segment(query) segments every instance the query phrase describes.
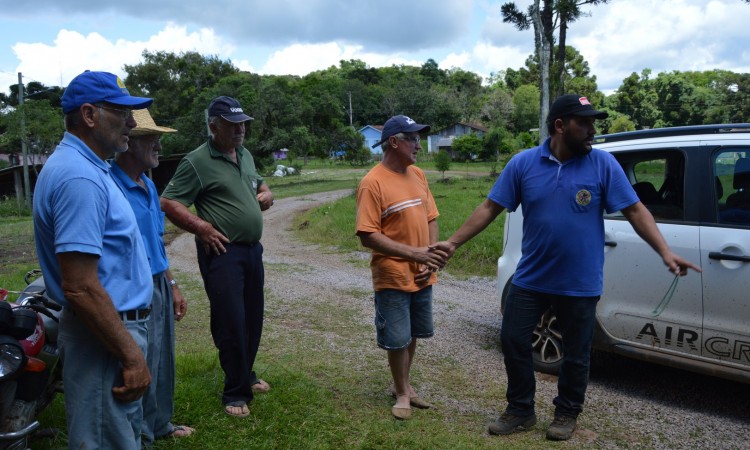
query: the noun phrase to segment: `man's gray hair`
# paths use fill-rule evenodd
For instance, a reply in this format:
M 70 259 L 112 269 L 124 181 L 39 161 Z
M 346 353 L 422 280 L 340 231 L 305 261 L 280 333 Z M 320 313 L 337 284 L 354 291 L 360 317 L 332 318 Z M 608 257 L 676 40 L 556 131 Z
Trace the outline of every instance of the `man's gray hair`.
M 401 132 L 398 133 L 391 136 L 382 143 L 381 146 L 380 145 L 382 151 L 385 152 L 387 149 L 388 151 L 388 141 L 390 138 L 391 137 L 396 137 L 400 139 L 402 139 L 405 137 L 403 133 Z

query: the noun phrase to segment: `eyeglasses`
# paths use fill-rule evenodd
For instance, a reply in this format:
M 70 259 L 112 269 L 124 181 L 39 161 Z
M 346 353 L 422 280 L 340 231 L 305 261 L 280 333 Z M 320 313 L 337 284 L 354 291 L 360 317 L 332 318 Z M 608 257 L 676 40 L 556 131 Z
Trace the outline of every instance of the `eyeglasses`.
M 420 141 L 420 140 L 419 136 L 396 136 L 398 139 L 410 142 L 414 144 L 418 144 Z
M 119 113 L 120 117 L 124 120 L 127 120 L 133 117 L 133 111 L 130 109 L 124 109 L 114 108 L 107 106 L 106 106 L 99 104 L 97 104 L 93 105 L 99 108 L 104 109 L 112 111 Z

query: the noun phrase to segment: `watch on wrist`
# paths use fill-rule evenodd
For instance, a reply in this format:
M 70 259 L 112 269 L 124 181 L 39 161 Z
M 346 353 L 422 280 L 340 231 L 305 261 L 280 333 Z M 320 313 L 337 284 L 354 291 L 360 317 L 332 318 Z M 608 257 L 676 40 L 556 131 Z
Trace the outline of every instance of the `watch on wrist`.
M 175 286 L 177 285 L 177 282 L 173 279 L 169 281 L 169 284 L 174 287 Z

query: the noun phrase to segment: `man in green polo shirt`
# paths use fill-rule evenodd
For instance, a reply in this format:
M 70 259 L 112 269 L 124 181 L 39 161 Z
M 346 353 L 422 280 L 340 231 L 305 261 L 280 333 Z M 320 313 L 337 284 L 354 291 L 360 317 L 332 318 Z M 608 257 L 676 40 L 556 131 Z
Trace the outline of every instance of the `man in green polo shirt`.
M 264 274 L 261 239 L 263 226 L 261 211 L 268 209 L 273 203 L 273 195 L 256 170 L 252 155 L 242 145 L 245 134 L 245 122 L 252 119 L 244 113 L 238 101 L 230 97 L 222 96 L 214 99 L 208 107 L 210 139 L 185 157 L 179 164 L 174 176 L 162 194 L 161 207 L 172 223 L 196 236 L 198 261 L 211 309 L 211 331 L 225 377 L 222 399 L 227 414 L 243 418 L 249 414 L 247 403 L 253 399 L 253 392 L 265 392 L 270 388 L 266 382 L 257 378 L 252 369 L 261 339 L 264 307 Z M 187 209 L 194 203 L 197 215 Z

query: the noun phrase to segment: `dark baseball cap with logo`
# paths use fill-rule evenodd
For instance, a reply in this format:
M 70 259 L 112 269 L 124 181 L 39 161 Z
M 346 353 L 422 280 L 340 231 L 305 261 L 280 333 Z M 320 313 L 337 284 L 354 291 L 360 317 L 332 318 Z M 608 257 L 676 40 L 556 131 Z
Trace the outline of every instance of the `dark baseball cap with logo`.
M 605 119 L 609 116 L 607 112 L 595 110 L 586 97 L 575 94 L 567 94 L 559 97 L 555 100 L 550 109 L 547 119 L 548 123 L 560 118 L 568 116 L 594 117 L 596 119 Z
M 384 125 L 380 141 L 372 146 L 372 149 L 387 141 L 390 137 L 402 132 L 421 132 L 430 130 L 430 126 L 428 125 L 417 124 L 414 120 L 404 115 L 397 115 L 388 119 Z
M 230 122 L 237 123 L 253 120 L 253 118 L 245 114 L 239 102 L 234 98 L 226 96 L 220 96 L 214 99 L 213 99 L 208 108 L 208 113 L 209 117 L 221 117 Z

